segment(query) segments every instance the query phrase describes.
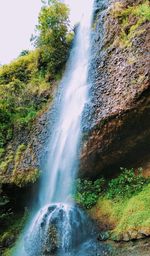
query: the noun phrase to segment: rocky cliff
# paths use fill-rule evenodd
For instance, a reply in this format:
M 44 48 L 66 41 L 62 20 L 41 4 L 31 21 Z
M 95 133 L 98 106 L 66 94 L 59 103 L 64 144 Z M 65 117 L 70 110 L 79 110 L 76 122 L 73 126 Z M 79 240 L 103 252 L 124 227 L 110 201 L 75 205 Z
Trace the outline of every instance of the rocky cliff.
M 100 175 L 113 176 L 120 167 L 137 167 L 141 166 L 146 175 L 150 175 L 150 83 L 149 78 L 150 56 L 149 48 L 150 34 L 150 18 L 149 14 L 150 10 L 148 1 L 132 0 L 110 0 L 106 1 L 98 0 L 95 9 L 95 13 L 92 34 L 92 56 L 89 82 L 91 82 L 90 95 L 91 100 L 90 104 L 91 114 L 88 114 L 88 129 L 85 130 L 84 143 L 81 158 L 81 175 L 93 178 Z

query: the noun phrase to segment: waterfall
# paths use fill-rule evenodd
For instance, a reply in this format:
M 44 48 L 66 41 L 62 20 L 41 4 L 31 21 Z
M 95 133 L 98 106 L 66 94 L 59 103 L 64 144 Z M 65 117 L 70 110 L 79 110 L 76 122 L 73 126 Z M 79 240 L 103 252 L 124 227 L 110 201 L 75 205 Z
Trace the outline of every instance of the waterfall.
M 62 91 L 61 96 L 61 101 L 59 105 L 57 122 L 55 123 L 49 144 L 49 149 L 47 157 L 48 159 L 46 169 L 46 175 L 44 177 L 43 183 L 40 194 L 41 196 L 41 206 L 45 206 L 43 205 L 54 202 L 66 202 L 68 196 L 69 196 L 76 173 L 77 165 L 76 163 L 79 146 L 81 135 L 81 120 L 82 114 L 85 104 L 87 100 L 88 92 L 88 87 L 87 82 L 89 58 L 90 40 L 90 32 L 92 17 L 92 10 L 93 0 L 88 0 L 85 4 L 81 21 L 79 26 L 74 45 L 70 58 L 68 62 L 66 71 L 64 75 L 64 78 L 61 84 Z
M 87 218 L 82 210 L 79 209 L 70 199 L 70 195 L 73 187 L 73 183 L 77 174 L 78 160 L 81 138 L 81 122 L 83 110 L 88 98 L 88 85 L 87 81 L 89 61 L 90 43 L 90 33 L 92 20 L 93 0 L 84 0 L 84 6 L 82 15 L 71 54 L 67 66 L 64 76 L 60 84 L 61 90 L 61 100 L 59 103 L 57 114 L 57 119 L 53 128 L 48 146 L 48 150 L 45 170 L 41 184 L 40 191 L 40 203 L 39 208 L 34 216 L 25 232 L 24 239 L 20 246 L 14 255 L 29 256 L 57 255 L 81 255 L 76 252 L 73 254 L 73 250 L 85 242 L 87 237 L 92 231 L 92 226 L 89 224 L 87 228 Z

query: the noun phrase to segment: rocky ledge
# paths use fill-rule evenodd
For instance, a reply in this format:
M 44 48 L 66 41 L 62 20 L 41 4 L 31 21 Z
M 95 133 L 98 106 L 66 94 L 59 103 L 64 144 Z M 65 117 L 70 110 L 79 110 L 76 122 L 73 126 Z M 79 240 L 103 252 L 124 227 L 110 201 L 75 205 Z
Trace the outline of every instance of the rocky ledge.
M 81 158 L 81 175 L 93 178 L 101 175 L 112 176 L 118 172 L 120 167 L 142 167 L 146 175 L 150 175 L 150 90 L 149 73 L 150 59 L 149 46 L 150 24 L 149 19 L 145 14 L 141 14 L 140 10 L 146 5 L 144 8 L 149 8 L 148 2 L 136 0 L 119 0 L 98 1 L 95 10 L 92 39 L 92 54 L 90 78 L 89 79 L 91 83 L 90 94 L 91 100 L 90 104 L 91 114 L 85 114 L 86 118 L 84 130 L 83 146 Z

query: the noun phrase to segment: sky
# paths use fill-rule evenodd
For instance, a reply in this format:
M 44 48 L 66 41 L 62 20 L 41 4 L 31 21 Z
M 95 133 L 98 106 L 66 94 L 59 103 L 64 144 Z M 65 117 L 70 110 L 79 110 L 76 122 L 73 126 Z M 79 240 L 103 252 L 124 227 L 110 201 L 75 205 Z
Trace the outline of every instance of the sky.
M 18 57 L 22 50 L 31 49 L 33 48 L 30 42 L 31 35 L 34 34 L 35 29 L 35 25 L 37 24 L 38 19 L 38 15 L 42 5 L 40 0 L 0 0 L 0 64 L 5 64 Z M 62 0 L 67 4 L 68 4 L 71 10 L 70 17 L 73 24 L 79 20 L 81 14 L 82 6 L 86 0 Z
M 41 8 L 41 0 L 0 0 L 0 64 L 4 64 L 10 62 L 10 61 L 18 56 L 22 50 L 26 49 L 30 49 L 31 47 L 30 39 L 32 34 L 34 33 L 35 25 L 37 24 L 38 14 Z

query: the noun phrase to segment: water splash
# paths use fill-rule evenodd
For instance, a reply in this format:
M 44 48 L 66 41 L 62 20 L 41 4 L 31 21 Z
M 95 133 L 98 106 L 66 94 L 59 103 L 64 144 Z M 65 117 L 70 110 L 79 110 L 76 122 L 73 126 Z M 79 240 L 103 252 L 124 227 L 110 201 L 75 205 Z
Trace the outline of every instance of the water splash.
M 75 248 L 79 246 L 83 241 L 85 241 L 90 231 L 92 237 L 92 223 L 90 223 L 85 214 L 82 210 L 75 206 L 71 206 L 67 204 L 58 203 L 58 204 L 47 205 L 38 212 L 33 222 L 25 239 L 25 250 L 28 256 L 35 256 L 50 255 L 54 253 L 58 255 L 62 255 L 71 251 Z M 87 220 L 88 222 L 88 229 L 84 227 Z

